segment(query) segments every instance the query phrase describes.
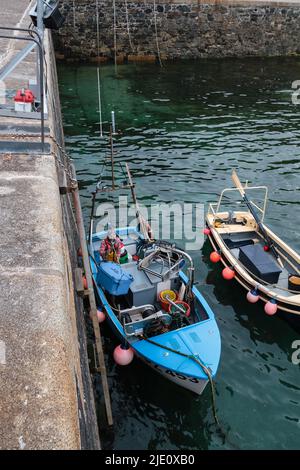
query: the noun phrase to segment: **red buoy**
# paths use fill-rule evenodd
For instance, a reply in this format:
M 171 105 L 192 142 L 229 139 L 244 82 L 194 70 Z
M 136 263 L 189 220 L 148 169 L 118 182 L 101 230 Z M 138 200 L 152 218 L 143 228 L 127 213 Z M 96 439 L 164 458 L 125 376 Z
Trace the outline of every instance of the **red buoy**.
M 82 249 L 80 246 L 77 251 L 77 253 L 78 257 L 82 257 Z
M 134 353 L 133 349 L 129 347 L 127 348 L 121 345 L 120 345 L 115 348 L 113 355 L 116 364 L 123 366 L 127 365 L 131 363 L 134 357 Z
M 206 227 L 206 228 L 203 229 L 203 233 L 206 235 L 210 235 L 211 231 L 210 229 Z
M 88 288 L 87 280 L 85 276 L 83 276 L 83 286 L 86 291 Z
M 265 252 L 268 252 L 270 249 L 271 248 L 267 245 L 266 244 L 263 248 Z
M 214 263 L 215 263 L 219 262 L 221 258 L 220 254 L 216 251 L 213 251 L 210 255 L 210 261 Z
M 232 280 L 235 276 L 235 272 L 232 268 L 228 267 L 225 267 L 222 272 L 222 275 L 225 280 Z

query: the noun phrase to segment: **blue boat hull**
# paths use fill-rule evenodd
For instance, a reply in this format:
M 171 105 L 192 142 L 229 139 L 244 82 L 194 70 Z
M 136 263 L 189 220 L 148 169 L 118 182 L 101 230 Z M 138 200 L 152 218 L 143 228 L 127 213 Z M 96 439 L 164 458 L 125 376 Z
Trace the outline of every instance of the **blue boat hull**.
M 212 377 L 216 375 L 219 363 L 221 351 L 221 343 L 219 331 L 212 311 L 202 295 L 194 286 L 193 291 L 195 297 L 195 301 L 201 305 L 201 309 L 206 313 L 207 319 L 198 322 L 176 330 L 166 332 L 151 338 L 157 344 L 153 344 L 145 339 L 126 337 L 122 326 L 120 322 L 110 306 L 103 290 L 97 283 L 97 267 L 92 256 L 90 260 L 92 273 L 97 297 L 100 304 L 107 314 L 107 319 L 114 334 L 121 340 L 125 339 L 130 345 L 134 351 L 135 355 L 163 376 L 174 383 L 199 395 L 203 392 L 208 381 L 208 377 L 203 369 L 191 356 L 201 361 L 206 367 L 210 369 Z M 183 272 L 180 272 L 180 277 L 183 282 L 187 284 L 187 278 Z

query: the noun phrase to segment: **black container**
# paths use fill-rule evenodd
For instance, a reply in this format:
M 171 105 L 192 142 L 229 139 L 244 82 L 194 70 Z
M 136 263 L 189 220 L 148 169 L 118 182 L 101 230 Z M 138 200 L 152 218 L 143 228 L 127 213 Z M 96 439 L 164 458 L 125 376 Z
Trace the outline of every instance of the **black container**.
M 46 5 L 45 3 L 43 22 L 45 27 L 49 29 L 53 29 L 58 30 L 63 24 L 65 20 L 59 9 L 59 0 L 48 0 Z M 37 5 L 30 11 L 30 16 L 34 25 L 37 26 Z
M 252 273 L 264 281 L 271 284 L 276 284 L 282 271 L 272 257 L 270 253 L 264 251 L 263 247 L 259 244 L 245 246 L 240 248 L 239 255 L 239 259 L 244 266 Z

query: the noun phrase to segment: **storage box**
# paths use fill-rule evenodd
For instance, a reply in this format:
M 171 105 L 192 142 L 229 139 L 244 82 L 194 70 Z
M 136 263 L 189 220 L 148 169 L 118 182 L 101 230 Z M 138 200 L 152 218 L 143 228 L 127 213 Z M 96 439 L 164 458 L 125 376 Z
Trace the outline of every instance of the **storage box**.
M 32 112 L 32 103 L 19 102 L 15 101 L 15 111 L 18 112 Z
M 112 295 L 124 295 L 128 293 L 130 285 L 133 281 L 133 277 L 122 269 L 120 265 L 112 262 L 102 262 L 98 268 L 97 279 L 97 284 Z
M 14 98 L 15 106 L 15 111 L 20 112 L 30 112 L 33 110 L 33 106 L 35 98 L 31 90 L 23 88 L 18 90 Z
M 130 286 L 130 298 L 132 305 L 136 307 L 147 304 L 153 304 L 156 299 L 156 290 L 154 285 L 150 281 L 147 276 L 143 271 L 138 269 L 137 263 L 133 262 L 122 265 L 123 270 L 125 270 L 128 274 L 132 276 L 133 280 L 132 284 Z
M 240 248 L 239 253 L 239 259 L 244 266 L 252 273 L 262 280 L 271 284 L 275 284 L 278 282 L 279 276 L 282 271 L 275 261 L 273 257 L 270 252 L 265 252 L 263 248 L 260 244 L 256 244 L 245 246 Z

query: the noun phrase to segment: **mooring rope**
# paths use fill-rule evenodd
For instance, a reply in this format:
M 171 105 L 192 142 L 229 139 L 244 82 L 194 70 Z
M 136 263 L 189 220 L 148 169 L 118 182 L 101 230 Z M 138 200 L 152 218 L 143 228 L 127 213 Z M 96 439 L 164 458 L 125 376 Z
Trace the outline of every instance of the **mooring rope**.
M 215 388 L 211 372 L 209 369 L 199 358 L 192 354 L 186 354 L 180 351 L 176 350 L 164 345 L 162 345 L 150 339 L 143 335 L 140 336 L 140 337 L 150 343 L 166 350 L 187 358 L 192 360 L 198 364 L 202 369 L 207 376 L 210 383 L 211 391 L 212 402 L 212 406 L 213 414 L 216 425 L 220 428 L 221 428 L 218 418 L 216 409 Z
M 75 0 L 73 0 L 73 26 L 75 30 L 76 27 L 76 13 L 75 4 Z
M 158 39 L 157 21 L 156 12 L 156 0 L 153 0 L 153 5 L 154 21 L 155 31 L 156 43 L 158 58 L 160 66 L 161 67 L 163 66 L 162 63 L 160 49 Z
M 159 344 L 141 334 L 140 338 L 145 340 L 152 344 L 169 351 L 190 359 L 197 363 L 202 369 L 207 376 L 209 380 L 211 389 L 211 395 L 213 414 L 215 423 L 218 429 L 224 440 L 224 442 L 227 441 L 234 449 L 239 450 L 239 447 L 233 442 L 229 439 L 227 433 L 223 430 L 218 418 L 216 408 L 216 397 L 215 386 L 212 377 L 211 373 L 208 367 L 207 368 L 200 359 L 193 354 L 189 355 L 173 349 L 164 345 Z
M 116 12 L 116 4 L 115 0 L 113 0 L 113 19 L 114 37 L 114 56 L 115 70 L 116 75 L 117 73 L 117 40 L 116 21 L 117 17 Z
M 103 135 L 103 131 L 102 114 L 102 110 L 101 89 L 101 84 L 100 67 L 99 63 L 100 59 L 100 37 L 99 16 L 99 7 L 98 0 L 96 0 L 96 16 L 97 38 L 97 58 L 98 62 L 97 71 L 97 84 L 98 96 L 99 118 L 99 130 L 100 136 L 102 139 Z
M 127 30 L 129 42 L 132 53 L 134 53 L 133 43 L 132 42 L 130 30 L 129 18 L 128 9 L 128 4 L 127 0 L 125 0 L 125 12 L 126 16 Z

